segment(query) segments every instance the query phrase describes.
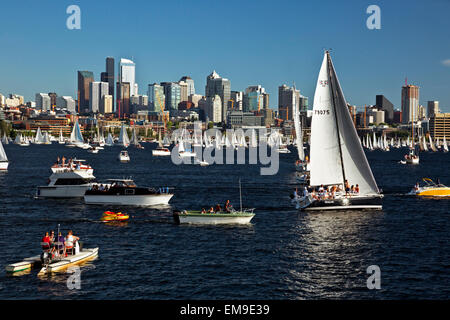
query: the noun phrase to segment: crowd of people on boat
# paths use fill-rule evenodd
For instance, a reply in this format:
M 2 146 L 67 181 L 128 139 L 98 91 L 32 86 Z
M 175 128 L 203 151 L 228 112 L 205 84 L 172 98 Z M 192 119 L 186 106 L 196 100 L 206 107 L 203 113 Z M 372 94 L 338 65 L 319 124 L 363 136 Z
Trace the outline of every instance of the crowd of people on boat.
M 350 186 L 347 180 L 345 180 L 343 188 L 339 185 L 335 185 L 325 186 L 322 184 L 319 188 L 311 187 L 304 187 L 302 194 L 303 195 L 299 195 L 297 189 L 295 190 L 293 195 L 294 199 L 298 199 L 300 197 L 307 197 L 311 195 L 312 198 L 316 200 L 320 200 L 335 199 L 337 193 L 342 194 L 345 192 L 345 196 L 350 196 L 348 197 L 354 196 L 359 194 L 360 189 L 358 184 Z
M 54 231 L 46 232 L 44 237 L 41 240 L 42 249 L 49 252 L 52 256 L 56 254 L 64 256 L 71 254 L 71 255 L 75 254 L 74 250 L 75 242 L 81 239 L 73 234 L 72 230 L 70 230 L 65 238 L 60 231 L 56 237 Z
M 56 161 L 52 167 L 53 168 L 58 168 L 70 170 L 80 170 L 82 165 L 82 162 L 78 160 L 74 159 L 67 159 L 64 156 L 61 158 L 58 156 Z M 66 159 L 67 161 L 67 163 L 66 164 Z
M 231 213 L 233 208 L 230 202 L 230 200 L 226 200 L 223 210 L 222 207 L 221 208 L 220 204 L 216 204 L 216 206 L 211 206 L 209 210 L 207 210 L 204 208 L 202 208 L 201 214 L 212 213 L 219 213 L 223 212 L 227 213 Z

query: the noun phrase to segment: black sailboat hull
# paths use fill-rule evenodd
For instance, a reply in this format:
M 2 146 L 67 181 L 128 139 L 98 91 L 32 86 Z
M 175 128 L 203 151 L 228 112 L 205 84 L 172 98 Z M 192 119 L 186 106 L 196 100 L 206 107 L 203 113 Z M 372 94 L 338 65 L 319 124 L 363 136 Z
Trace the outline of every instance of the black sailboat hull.
M 309 203 L 302 207 L 302 210 L 308 211 L 317 210 L 317 211 L 324 210 L 363 210 L 367 209 L 372 210 L 382 210 L 382 195 L 375 195 L 377 196 L 351 197 L 341 198 L 337 199 L 315 200 Z

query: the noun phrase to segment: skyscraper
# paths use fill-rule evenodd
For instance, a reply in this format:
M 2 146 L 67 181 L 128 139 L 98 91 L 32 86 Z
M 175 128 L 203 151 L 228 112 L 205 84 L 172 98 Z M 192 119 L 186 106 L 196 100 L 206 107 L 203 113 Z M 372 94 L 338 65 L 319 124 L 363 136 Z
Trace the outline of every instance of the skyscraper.
M 278 94 L 278 108 L 279 118 L 285 120 L 292 120 L 292 115 L 293 105 L 295 102 L 298 107 L 300 103 L 300 91 L 296 89 L 287 86 L 283 84 L 283 85 L 279 87 Z
M 189 96 L 195 94 L 195 91 L 194 80 L 188 76 L 183 76 L 180 80 L 180 82 L 183 81 L 187 83 L 187 96 Z
M 78 103 L 77 112 L 80 113 L 87 111 L 89 108 L 89 102 L 90 98 L 89 93 L 90 83 L 94 81 L 94 76 L 92 72 L 90 71 L 78 71 Z
M 123 118 L 125 114 L 126 115 L 130 115 L 130 83 L 128 82 L 117 82 L 117 107 L 116 112 L 119 118 Z
M 439 114 L 439 101 L 428 101 L 427 106 L 427 114 L 428 118 L 431 118 L 433 115 L 438 114 Z
M 157 112 L 161 112 L 164 108 L 165 100 L 164 88 L 160 85 L 156 83 L 153 83 L 148 85 L 148 105 L 149 111 Z
M 251 86 L 246 89 L 243 100 L 243 112 L 251 112 L 263 110 L 266 102 L 268 108 L 268 94 L 266 94 L 265 89 L 260 85 L 255 86 Z
M 38 93 L 35 95 L 36 109 L 39 109 L 45 112 L 46 111 L 50 111 L 51 109 L 51 99 L 48 94 L 44 93 Z
M 89 111 L 92 112 L 96 113 L 98 112 L 103 114 L 105 113 L 105 109 L 103 103 L 104 102 L 103 97 L 108 94 L 109 90 L 109 84 L 106 82 L 91 82 L 90 85 L 90 98 Z
M 164 89 L 165 98 L 165 110 L 167 111 L 178 110 L 178 105 L 181 101 L 181 88 L 179 84 L 175 82 L 162 82 L 161 85 Z
M 383 95 L 376 95 L 376 107 L 381 110 L 385 111 L 385 121 L 388 123 L 393 123 L 394 119 L 394 107 L 392 103 Z
M 226 122 L 227 116 L 226 118 L 228 107 L 229 102 L 231 95 L 231 85 L 229 80 L 225 78 L 221 78 L 214 70 L 207 78 L 207 82 L 205 90 L 205 96 L 207 97 L 214 98 L 216 94 L 220 96 L 222 103 L 222 120 Z
M 114 107 L 114 94 L 115 88 L 114 90 L 115 85 L 115 81 L 114 62 L 114 58 L 112 57 L 107 57 L 106 60 L 106 79 L 100 81 L 108 82 L 108 88 L 109 86 L 108 94 L 112 96 L 112 101 Z
M 419 87 L 414 85 L 406 85 L 402 87 L 401 105 L 402 115 L 402 122 L 406 124 L 418 120 L 419 106 Z

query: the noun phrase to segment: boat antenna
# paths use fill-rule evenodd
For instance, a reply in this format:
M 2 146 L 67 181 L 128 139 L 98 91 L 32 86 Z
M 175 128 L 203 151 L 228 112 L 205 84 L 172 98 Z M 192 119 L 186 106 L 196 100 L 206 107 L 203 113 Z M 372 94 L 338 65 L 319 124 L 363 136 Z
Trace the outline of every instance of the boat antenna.
M 242 213 L 242 195 L 241 184 L 241 180 L 239 177 L 239 182 L 240 198 L 240 210 Z

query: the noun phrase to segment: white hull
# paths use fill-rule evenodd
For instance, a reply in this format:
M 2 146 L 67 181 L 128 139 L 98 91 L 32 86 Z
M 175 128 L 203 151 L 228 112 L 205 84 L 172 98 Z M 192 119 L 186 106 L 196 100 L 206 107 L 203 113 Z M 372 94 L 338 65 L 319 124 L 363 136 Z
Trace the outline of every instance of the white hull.
M 0 162 L 0 171 L 7 171 L 9 163 L 10 162 Z
M 161 195 L 85 195 L 84 198 L 86 204 L 107 204 L 120 205 L 143 206 L 167 205 L 169 201 L 173 196 L 173 194 L 163 194 Z
M 61 185 L 55 186 L 42 186 L 38 188 L 36 196 L 40 198 L 82 198 L 87 190 L 91 188 L 93 184 L 88 184 L 86 185 L 77 185 L 65 186 Z
M 243 217 L 213 217 L 210 215 L 204 217 L 184 215 L 179 214 L 180 224 L 208 224 L 212 225 L 223 224 L 249 224 L 253 216 Z
M 153 150 L 152 151 L 152 155 L 155 156 L 170 156 L 171 154 L 171 152 L 169 151 Z

